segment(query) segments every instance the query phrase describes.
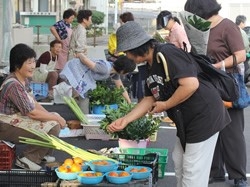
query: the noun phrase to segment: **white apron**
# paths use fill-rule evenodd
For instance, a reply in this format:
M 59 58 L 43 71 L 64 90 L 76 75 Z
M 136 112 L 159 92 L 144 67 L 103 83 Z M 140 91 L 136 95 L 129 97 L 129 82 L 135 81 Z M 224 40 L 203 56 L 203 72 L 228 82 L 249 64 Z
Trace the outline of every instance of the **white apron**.
M 42 83 L 46 82 L 47 77 L 49 72 L 54 71 L 55 71 L 55 67 L 57 63 L 58 59 L 57 61 L 57 55 L 55 61 L 52 60 L 52 55 L 50 51 L 49 50 L 51 58 L 51 59 L 46 68 L 46 71 L 45 72 L 41 72 L 40 67 L 37 67 L 34 72 L 32 79 L 35 82 L 42 82 Z

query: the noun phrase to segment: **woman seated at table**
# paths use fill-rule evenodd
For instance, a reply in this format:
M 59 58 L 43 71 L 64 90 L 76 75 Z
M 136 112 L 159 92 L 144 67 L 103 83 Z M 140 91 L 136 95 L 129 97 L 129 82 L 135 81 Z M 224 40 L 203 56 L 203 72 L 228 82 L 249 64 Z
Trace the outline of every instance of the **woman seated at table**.
M 36 66 L 35 58 L 36 54 L 34 50 L 25 44 L 18 44 L 12 48 L 10 52 L 10 73 L 3 83 L 0 89 L 0 135 L 1 139 L 18 144 L 19 142 L 19 136 L 36 139 L 41 139 L 26 129 L 33 129 L 47 133 L 51 135 L 58 136 L 60 129 L 66 127 L 66 121 L 58 114 L 49 112 L 37 102 L 31 92 L 32 91 L 29 86 L 29 81 L 32 77 Z M 27 145 L 25 149 L 17 156 L 15 165 L 24 169 L 36 171 L 41 169 L 40 162 L 54 162 L 55 158 L 49 155 L 52 153 L 52 149 L 31 145 Z

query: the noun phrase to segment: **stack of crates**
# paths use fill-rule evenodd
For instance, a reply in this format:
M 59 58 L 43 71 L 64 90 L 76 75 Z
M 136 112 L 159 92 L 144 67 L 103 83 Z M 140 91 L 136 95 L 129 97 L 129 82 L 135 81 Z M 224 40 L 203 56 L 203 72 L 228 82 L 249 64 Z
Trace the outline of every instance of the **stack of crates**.
M 47 182 L 54 182 L 58 179 L 56 174 L 54 170 L 49 172 L 50 171 L 44 170 L 38 171 L 34 171 L 19 169 L 11 169 L 13 170 L 0 171 L 0 186 L 3 187 L 22 187 L 40 187 L 42 183 Z
M 159 155 L 158 168 L 158 177 L 160 178 L 164 178 L 164 176 L 168 160 L 168 149 L 154 148 L 122 148 L 124 149 L 120 149 L 121 153 L 127 154 L 142 155 L 146 155 L 150 153 L 157 153 Z
M 11 170 L 13 162 L 15 158 L 15 147 L 12 148 L 5 144 L 4 142 L 0 141 L 0 170 Z
M 126 167 L 131 166 L 146 166 L 151 168 L 152 170 L 152 175 L 150 178 L 148 187 L 149 186 L 154 186 L 154 184 L 157 184 L 158 178 L 158 169 L 159 155 L 155 153 L 148 154 L 144 155 L 132 154 L 122 153 L 116 154 L 118 153 L 112 153 L 107 156 L 109 157 L 116 160 L 120 162 L 118 170 L 124 170 Z

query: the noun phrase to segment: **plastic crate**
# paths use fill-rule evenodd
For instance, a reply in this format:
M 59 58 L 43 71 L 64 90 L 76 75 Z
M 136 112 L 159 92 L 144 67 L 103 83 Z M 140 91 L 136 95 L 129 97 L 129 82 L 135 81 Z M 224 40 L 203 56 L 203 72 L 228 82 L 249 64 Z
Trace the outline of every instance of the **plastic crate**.
M 34 95 L 36 99 L 42 97 L 47 97 L 48 93 L 48 85 L 47 83 L 43 83 L 31 82 L 30 85 L 31 90 L 32 88 L 33 94 Z
M 109 157 L 119 161 L 121 163 L 119 166 L 118 170 L 123 170 L 130 165 L 145 166 L 152 168 L 152 181 L 154 185 L 158 180 L 158 167 L 159 155 L 156 153 L 150 153 L 145 155 L 126 154 L 110 154 L 108 155 Z
M 104 117 L 105 119 L 105 115 L 101 114 L 87 114 L 86 116 L 89 122 L 89 124 L 88 125 L 84 124 L 82 124 L 85 138 L 88 140 L 91 139 L 110 140 L 114 140 L 113 139 L 110 135 L 105 132 L 103 131 L 105 130 L 100 129 L 100 126 L 99 121 L 101 121 Z
M 146 155 L 144 154 L 153 153 L 157 153 L 159 156 L 159 160 L 158 165 L 159 163 L 158 170 L 159 168 L 158 174 L 159 178 L 163 178 L 164 176 L 165 171 L 168 160 L 168 149 L 154 148 L 123 148 L 125 149 L 120 149 L 121 152 L 125 154 Z
M 9 186 L 14 187 L 29 186 L 36 187 L 41 186 L 41 183 L 48 182 L 55 182 L 58 178 L 54 170 L 50 172 L 44 171 L 33 171 L 23 170 L 15 169 L 17 170 L 1 171 L 0 172 L 0 186 Z
M 10 147 L 4 143 L 0 141 L 0 170 L 11 170 L 13 162 L 15 158 L 15 147 L 13 148 Z

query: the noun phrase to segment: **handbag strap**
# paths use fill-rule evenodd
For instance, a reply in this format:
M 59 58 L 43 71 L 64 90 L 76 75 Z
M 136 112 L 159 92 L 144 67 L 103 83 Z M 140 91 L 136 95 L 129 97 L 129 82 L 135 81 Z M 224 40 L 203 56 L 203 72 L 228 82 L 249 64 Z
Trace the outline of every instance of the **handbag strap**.
M 232 54 L 233 58 L 233 73 L 239 73 L 237 63 L 237 59 L 235 54 Z
M 165 81 L 168 82 L 170 79 L 169 75 L 168 68 L 166 60 L 164 56 L 161 52 L 158 52 L 156 58 L 157 56 L 157 62 L 160 63 L 162 62 L 163 64 L 164 69 L 166 77 Z

